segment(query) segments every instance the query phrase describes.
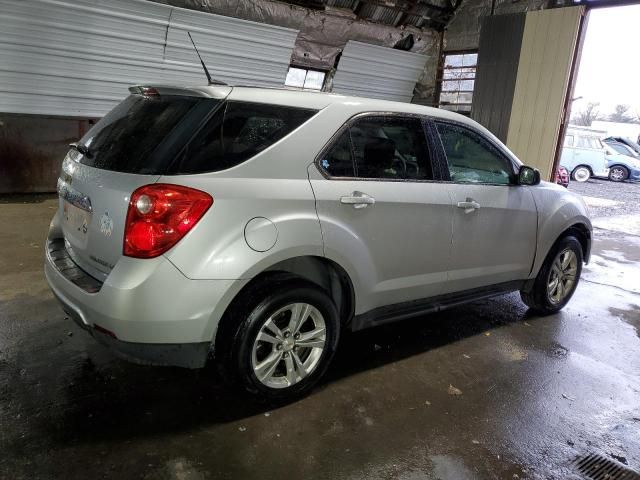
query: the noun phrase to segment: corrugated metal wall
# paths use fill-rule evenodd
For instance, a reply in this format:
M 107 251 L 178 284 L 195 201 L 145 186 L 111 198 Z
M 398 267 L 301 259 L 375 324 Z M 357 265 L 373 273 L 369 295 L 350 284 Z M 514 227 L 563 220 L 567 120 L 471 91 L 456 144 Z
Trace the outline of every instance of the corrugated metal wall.
M 541 172 L 543 178 L 550 178 L 564 109 L 574 52 L 577 47 L 579 26 L 585 7 L 571 7 L 527 13 L 511 115 L 507 138 L 507 145 L 524 163 L 537 167 Z
M 137 0 L 0 0 L 0 112 L 13 113 L 89 117 L 101 117 L 126 95 L 128 86 L 138 83 L 206 84 L 206 79 L 186 34 L 187 29 L 191 32 L 213 76 L 230 83 L 275 86 L 283 85 L 298 30 L 273 26 Z
M 351 95 L 406 102 L 410 102 L 416 83 L 426 64 L 427 56 L 409 52 L 352 41 L 348 41 L 339 62 L 333 82 L 333 92 Z
M 506 143 L 513 101 L 526 15 L 526 13 L 508 15 L 490 16 L 484 18 L 480 36 L 478 61 L 471 117 L 487 128 L 501 140 Z

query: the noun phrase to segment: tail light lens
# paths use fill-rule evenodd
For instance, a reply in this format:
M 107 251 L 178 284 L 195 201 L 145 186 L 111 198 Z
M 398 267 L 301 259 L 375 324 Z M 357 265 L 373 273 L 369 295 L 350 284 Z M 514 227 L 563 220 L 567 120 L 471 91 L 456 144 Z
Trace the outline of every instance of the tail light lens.
M 183 186 L 167 184 L 154 184 L 144 186 L 134 191 L 131 197 L 128 209 L 124 237 L 124 255 L 139 258 L 151 258 L 159 256 L 171 248 L 187 234 L 197 223 L 213 203 L 213 198 L 207 193 Z

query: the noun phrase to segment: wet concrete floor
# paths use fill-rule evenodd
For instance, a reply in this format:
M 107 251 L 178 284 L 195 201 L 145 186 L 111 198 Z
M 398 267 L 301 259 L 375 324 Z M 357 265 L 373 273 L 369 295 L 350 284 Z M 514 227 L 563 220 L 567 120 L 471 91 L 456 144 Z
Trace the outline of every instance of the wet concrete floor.
M 328 378 L 309 397 L 280 408 L 251 403 L 225 391 L 212 368 L 196 371 L 138 366 L 116 359 L 66 318 L 48 290 L 42 272 L 43 239 L 56 202 L 48 197 L 23 197 L 0 202 L 0 446 L 0 478 L 5 479 L 257 479 L 288 478 L 323 479 L 578 479 L 570 463 L 578 456 L 593 452 L 626 462 L 631 468 L 640 469 L 640 231 L 597 229 L 594 258 L 569 306 L 560 314 L 544 318 L 530 315 L 515 293 L 409 321 L 346 336 Z

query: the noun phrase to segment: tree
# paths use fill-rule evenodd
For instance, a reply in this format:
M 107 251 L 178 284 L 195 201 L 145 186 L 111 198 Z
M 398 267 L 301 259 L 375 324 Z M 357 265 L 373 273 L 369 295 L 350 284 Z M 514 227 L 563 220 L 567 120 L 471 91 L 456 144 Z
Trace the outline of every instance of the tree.
M 608 120 L 619 123 L 633 123 L 633 118 L 627 113 L 630 109 L 630 105 L 619 104 L 616 105 L 613 113 L 609 115 Z
M 595 119 L 596 120 L 601 118 L 599 111 L 599 103 L 595 102 L 589 102 L 585 108 L 585 109 L 577 113 L 573 121 L 574 124 L 580 126 L 585 126 L 590 127 Z

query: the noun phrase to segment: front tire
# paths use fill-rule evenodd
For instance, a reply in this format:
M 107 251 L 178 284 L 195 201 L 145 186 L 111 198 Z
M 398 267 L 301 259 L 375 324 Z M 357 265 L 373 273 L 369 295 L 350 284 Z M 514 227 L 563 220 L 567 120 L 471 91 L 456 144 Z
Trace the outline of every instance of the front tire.
M 629 172 L 627 168 L 623 166 L 617 165 L 610 168 L 609 175 L 609 180 L 616 182 L 622 182 L 626 180 L 629 176 Z
M 216 358 L 224 378 L 235 386 L 256 397 L 270 401 L 290 401 L 307 393 L 325 373 L 337 349 L 340 327 L 338 311 L 333 301 L 323 290 L 311 283 L 300 279 L 290 279 L 286 281 L 276 281 L 254 289 L 232 308 L 230 314 L 236 323 L 220 332 L 222 336 L 216 344 L 221 350 Z
M 521 298 L 527 306 L 539 314 L 548 315 L 560 311 L 569 301 L 573 295 L 578 284 L 581 274 L 583 259 L 582 245 L 574 236 L 568 236 L 561 239 L 556 243 L 547 256 L 537 276 L 531 289 L 521 291 Z
M 573 171 L 571 175 L 573 180 L 582 183 L 588 181 L 591 176 L 591 172 L 589 168 L 585 166 L 577 166 Z

